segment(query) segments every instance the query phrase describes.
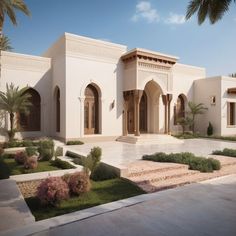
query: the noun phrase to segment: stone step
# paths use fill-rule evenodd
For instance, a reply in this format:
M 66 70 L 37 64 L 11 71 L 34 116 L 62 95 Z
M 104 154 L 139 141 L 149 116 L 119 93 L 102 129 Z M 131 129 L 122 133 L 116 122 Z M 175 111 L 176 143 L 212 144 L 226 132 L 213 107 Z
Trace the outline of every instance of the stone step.
M 131 178 L 134 177 L 142 176 L 144 175 L 156 173 L 156 174 L 161 173 L 168 171 L 175 170 L 175 171 L 182 170 L 188 170 L 188 165 L 185 165 L 173 163 L 161 163 L 146 161 L 138 161 L 128 165 L 128 173 L 127 177 Z
M 171 170 L 159 173 L 151 173 L 139 176 L 129 178 L 131 181 L 137 184 L 148 184 L 162 181 L 167 180 L 180 178 L 194 175 L 199 173 L 199 171 L 188 170 L 184 169 L 173 169 Z
M 224 167 L 219 171 L 215 171 L 212 173 L 203 173 L 199 172 L 193 175 L 189 175 L 170 179 L 168 179 L 152 183 L 147 184 L 139 184 L 137 185 L 145 191 L 150 193 L 177 187 L 182 186 L 188 184 L 195 183 L 214 178 L 226 175 L 235 174 L 236 172 L 236 168 L 235 164 L 230 166 Z

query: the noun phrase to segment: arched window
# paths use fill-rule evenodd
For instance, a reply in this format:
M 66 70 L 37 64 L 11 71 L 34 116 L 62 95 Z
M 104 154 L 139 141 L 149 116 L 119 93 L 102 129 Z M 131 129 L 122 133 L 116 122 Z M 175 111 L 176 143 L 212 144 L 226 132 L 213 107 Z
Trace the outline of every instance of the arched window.
M 56 91 L 56 96 L 55 94 L 56 98 L 55 98 L 56 100 L 56 132 L 60 132 L 60 90 L 57 86 Z
M 179 95 L 177 99 L 177 102 L 174 108 L 174 124 L 177 125 L 178 121 L 178 119 L 186 117 L 185 116 L 185 100 L 183 96 L 184 95 Z
M 86 87 L 85 92 L 84 111 L 84 133 L 87 134 L 98 134 L 99 132 L 99 97 L 97 89 L 94 85 L 90 84 Z
M 41 129 L 41 100 L 40 96 L 38 92 L 32 88 L 30 88 L 24 93 L 28 93 L 31 95 L 30 99 L 29 99 L 32 105 L 32 106 L 29 107 L 29 114 L 20 113 L 19 116 L 19 124 L 22 131 L 40 131 Z

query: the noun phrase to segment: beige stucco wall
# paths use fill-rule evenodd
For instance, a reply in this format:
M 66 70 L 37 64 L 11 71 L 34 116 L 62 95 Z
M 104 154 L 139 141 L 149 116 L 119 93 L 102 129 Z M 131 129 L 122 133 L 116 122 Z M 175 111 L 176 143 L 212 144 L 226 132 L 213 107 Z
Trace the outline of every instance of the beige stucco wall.
M 41 132 L 26 132 L 18 133 L 17 136 L 20 137 L 35 136 L 50 135 L 50 122 L 49 118 L 51 115 L 51 100 L 50 96 L 51 84 L 51 70 L 50 72 L 51 64 L 51 58 L 46 58 L 34 56 L 15 53 L 9 52 L 2 52 L 1 61 L 1 72 L 0 91 L 6 91 L 6 84 L 12 83 L 20 88 L 27 86 L 34 88 L 41 96 Z M 9 128 L 9 122 L 7 118 L 5 123 L 4 121 L 1 128 L 7 129 Z M 1 139 L 4 139 L 4 134 L 2 129 L 1 135 Z
M 193 86 L 195 81 L 199 79 L 207 77 L 206 76 L 206 72 L 205 68 L 198 67 L 177 63 L 173 66 L 172 70 L 173 76 L 173 86 L 171 92 L 173 94 L 173 98 L 171 104 L 171 128 L 172 132 L 175 132 L 182 131 L 181 127 L 178 125 L 174 125 L 174 107 L 177 102 L 178 96 L 182 93 L 186 98 L 185 108 L 187 109 L 188 108 L 187 103 L 189 101 L 193 101 L 194 99 L 194 90 Z
M 118 136 L 122 134 L 122 122 L 123 100 L 122 82 L 123 74 L 123 64 L 120 60 L 121 55 L 127 50 L 126 46 L 111 43 L 68 34 L 65 35 L 66 41 L 66 139 L 75 139 L 84 136 L 84 95 L 85 89 L 89 83 L 95 84 L 100 92 L 100 116 L 99 133 L 103 136 Z M 110 107 L 114 100 L 115 105 L 113 109 Z

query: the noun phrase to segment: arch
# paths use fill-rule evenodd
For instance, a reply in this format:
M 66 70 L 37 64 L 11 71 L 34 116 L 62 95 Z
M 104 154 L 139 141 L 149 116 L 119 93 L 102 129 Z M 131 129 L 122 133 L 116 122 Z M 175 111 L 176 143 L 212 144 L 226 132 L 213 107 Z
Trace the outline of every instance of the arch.
M 60 113 L 61 109 L 60 98 L 61 94 L 60 96 L 60 89 L 57 85 L 55 88 L 54 98 L 55 110 L 55 115 L 56 125 L 55 129 L 56 127 L 56 132 L 60 132 Z
M 31 88 L 30 88 L 26 90 L 25 93 L 29 93 L 31 95 L 30 99 L 29 99 L 32 105 L 32 106 L 29 107 L 29 114 L 20 113 L 18 122 L 20 126 L 20 128 L 24 131 L 40 131 L 41 129 L 41 99 L 40 95 L 35 89 Z
M 86 86 L 84 93 L 85 98 L 84 103 L 84 134 L 97 134 L 99 133 L 100 119 L 100 104 L 99 93 L 100 89 L 99 88 L 96 84 L 92 83 Z
M 177 125 L 178 121 L 178 119 L 183 118 L 185 117 L 187 101 L 187 97 L 183 94 L 180 94 L 177 98 L 176 105 L 175 103 L 174 110 L 174 125 Z
M 167 89 L 165 85 L 162 80 L 155 75 L 156 76 L 149 76 L 142 80 L 142 82 L 140 84 L 140 89 L 143 90 L 144 90 L 147 85 L 147 84 L 151 84 L 156 87 L 161 91 L 161 94 L 163 94 L 167 93 Z

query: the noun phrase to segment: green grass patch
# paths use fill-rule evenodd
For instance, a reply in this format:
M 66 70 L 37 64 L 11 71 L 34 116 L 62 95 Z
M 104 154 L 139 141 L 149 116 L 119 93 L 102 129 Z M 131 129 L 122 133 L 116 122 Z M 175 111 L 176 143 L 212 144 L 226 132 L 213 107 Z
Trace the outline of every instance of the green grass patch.
M 143 156 L 143 160 L 148 160 L 156 162 L 167 162 L 174 163 L 185 164 L 189 165 L 189 169 L 193 170 L 197 170 L 201 172 L 213 172 L 214 170 L 218 170 L 222 167 L 221 166 L 219 161 L 212 158 L 208 158 L 198 157 L 191 153 L 186 152 L 180 153 L 174 153 L 168 154 L 160 152 L 152 155 L 145 155 Z
M 182 134 L 178 134 L 172 135 L 172 136 L 179 139 L 193 139 L 201 137 L 198 135 L 200 134 L 183 133 L 185 134 L 180 133 Z
M 59 161 L 60 163 L 53 161 L 39 161 L 36 169 L 28 170 L 25 169 L 23 165 L 20 165 L 16 163 L 14 159 L 12 154 L 3 154 L 0 158 L 0 179 L 6 179 L 10 177 L 8 176 L 15 175 L 26 174 L 31 173 L 35 173 L 40 172 L 57 170 L 74 168 L 73 166 L 66 162 L 65 164 L 64 161 Z
M 123 179 L 115 178 L 117 179 L 108 180 L 97 182 L 92 182 L 92 187 L 90 191 L 78 197 L 72 197 L 68 200 L 62 201 L 60 205 L 56 207 L 48 206 L 42 206 L 39 201 L 37 197 L 25 198 L 26 202 L 31 210 L 32 213 L 35 217 L 37 221 L 76 211 L 88 208 L 107 203 L 127 198 L 131 197 L 145 193 L 145 192 L 133 184 Z
M 232 149 L 227 148 L 223 149 L 223 151 L 219 150 L 213 151 L 212 154 L 217 155 L 227 156 L 232 157 L 236 157 L 236 149 Z

